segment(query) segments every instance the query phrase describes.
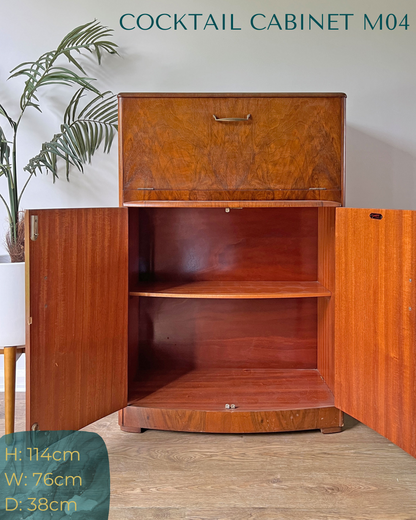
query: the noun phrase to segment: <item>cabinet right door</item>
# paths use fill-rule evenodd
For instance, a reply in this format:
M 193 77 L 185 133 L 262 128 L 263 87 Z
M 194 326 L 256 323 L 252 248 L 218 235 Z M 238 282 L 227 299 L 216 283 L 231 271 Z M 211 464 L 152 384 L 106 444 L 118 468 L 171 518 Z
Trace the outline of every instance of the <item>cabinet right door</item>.
M 336 243 L 335 352 L 336 365 L 335 406 L 367 425 L 412 455 L 416 458 L 416 305 L 416 211 L 336 208 Z

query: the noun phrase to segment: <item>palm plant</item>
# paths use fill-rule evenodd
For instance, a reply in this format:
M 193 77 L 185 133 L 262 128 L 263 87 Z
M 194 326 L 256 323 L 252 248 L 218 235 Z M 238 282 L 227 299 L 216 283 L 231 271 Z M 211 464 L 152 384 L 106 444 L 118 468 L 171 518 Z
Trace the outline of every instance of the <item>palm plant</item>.
M 20 209 L 22 196 L 31 178 L 39 172 L 51 172 L 54 180 L 58 177 L 58 168 L 57 161 L 60 157 L 65 163 L 67 181 L 72 165 L 82 172 L 84 163 L 90 162 L 92 154 L 102 145 L 105 152 L 110 150 L 117 128 L 117 105 L 116 98 L 110 91 L 102 92 L 93 85 L 93 78 L 88 77 L 78 58 L 86 52 L 90 53 L 101 64 L 102 53 L 117 54 L 117 45 L 108 39 L 113 31 L 95 21 L 78 27 L 65 36 L 56 49 L 45 53 L 35 61 L 22 63 L 12 70 L 9 79 L 22 76 L 26 79 L 20 101 L 20 114 L 16 120 L 12 119 L 4 107 L 0 103 L 0 113 L 7 121 L 11 138 L 7 138 L 6 133 L 0 125 L 0 176 L 6 176 L 8 193 L 0 196 L 7 209 L 9 225 L 6 242 L 12 261 L 24 261 L 24 249 Z M 23 169 L 29 175 L 19 192 L 18 185 L 17 148 L 17 136 L 23 116 L 29 107 L 41 111 L 38 95 L 38 90 L 51 85 L 62 85 L 78 87 L 65 112 L 59 133 L 55 134 L 51 140 L 43 144 L 39 153 L 31 159 Z M 61 65 L 59 61 L 64 61 L 65 65 Z

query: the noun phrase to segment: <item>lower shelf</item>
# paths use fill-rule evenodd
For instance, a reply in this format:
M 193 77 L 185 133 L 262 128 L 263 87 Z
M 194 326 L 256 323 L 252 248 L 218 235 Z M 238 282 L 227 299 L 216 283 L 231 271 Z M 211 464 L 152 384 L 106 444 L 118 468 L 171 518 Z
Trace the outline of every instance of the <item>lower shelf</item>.
M 142 428 L 197 432 L 226 433 L 247 433 L 287 431 L 336 428 L 342 425 L 342 413 L 334 407 L 334 397 L 316 369 L 200 369 L 184 373 L 172 372 L 157 372 L 141 373 L 131 391 L 129 406 L 120 412 L 120 427 L 126 431 L 138 431 Z M 225 408 L 234 404 L 235 408 Z

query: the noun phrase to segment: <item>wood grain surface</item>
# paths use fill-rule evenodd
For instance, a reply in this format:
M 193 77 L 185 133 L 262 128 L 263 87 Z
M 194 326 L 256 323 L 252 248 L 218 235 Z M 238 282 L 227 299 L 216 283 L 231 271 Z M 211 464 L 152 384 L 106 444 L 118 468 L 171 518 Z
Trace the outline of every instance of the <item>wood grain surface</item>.
M 333 407 L 334 397 L 316 370 L 228 369 L 200 369 L 186 372 L 143 372 L 138 374 L 136 384 L 130 392 L 129 400 L 130 406 L 124 409 L 121 418 L 121 425 L 124 430 L 131 431 L 138 427 L 155 429 L 226 433 L 252 433 L 339 427 L 342 423 L 342 413 Z M 236 408 L 225 408 L 227 404 Z
M 140 272 L 140 281 L 161 281 L 172 282 L 182 281 L 317 281 L 317 262 L 318 208 L 307 208 L 261 208 L 233 209 L 228 213 L 220 208 L 129 208 L 129 213 L 137 212 L 140 239 L 136 251 L 136 263 L 139 267 L 132 266 L 133 269 Z
M 140 435 L 120 433 L 116 413 L 88 426 L 86 430 L 98 433 L 104 440 L 109 453 L 111 476 L 110 520 L 399 520 L 413 520 L 416 515 L 416 460 L 383 437 L 362 424 L 347 416 L 345 429 L 341 434 L 323 435 L 318 431 L 254 435 L 183 433 L 149 430 Z M 24 394 L 18 392 L 16 406 L 16 427 L 19 432 L 25 429 Z M 3 394 L 0 393 L 0 430 L 4 428 Z
M 329 200 L 298 200 L 212 200 L 199 201 L 159 200 L 141 200 L 125 202 L 123 206 L 130 207 L 156 207 L 197 208 L 232 208 L 236 209 L 245 208 L 264 208 L 293 207 L 297 208 L 304 207 L 339 207 L 341 203 Z
M 318 210 L 318 281 L 328 289 L 331 293 L 332 297 L 323 298 L 318 300 L 318 369 L 331 390 L 334 391 L 335 371 L 334 341 L 335 327 L 334 321 L 335 319 L 335 208 L 322 208 Z
M 138 433 L 138 427 L 172 431 L 237 434 L 250 433 L 264 433 L 288 431 L 296 431 L 331 428 L 331 434 L 335 431 L 341 431 L 342 419 L 342 413 L 336 407 L 308 408 L 289 410 L 278 410 L 276 406 L 274 410 L 256 411 L 206 411 L 160 408 L 133 405 L 126 408 L 121 412 L 120 428 L 124 431 L 131 433 Z
M 282 369 L 216 368 L 208 369 L 204 368 L 185 371 L 144 371 L 139 373 L 129 396 L 129 405 L 167 409 L 218 411 L 228 414 L 236 414 L 240 412 L 268 410 L 297 410 L 322 407 L 333 407 L 334 397 L 316 369 L 305 370 L 299 369 Z M 236 409 L 224 410 L 226 403 L 235 405 Z
M 335 393 L 337 406 L 374 429 L 416 457 L 416 360 L 415 321 L 416 303 L 415 293 L 416 273 L 416 212 L 392 210 L 337 208 L 336 213 L 336 319 L 335 323 L 336 353 L 336 380 Z M 381 220 L 370 218 L 370 213 L 383 216 Z
M 271 299 L 254 300 L 250 299 L 220 299 L 140 298 L 138 321 L 140 325 L 139 338 L 139 364 L 142 368 L 153 369 L 234 368 L 316 368 L 317 328 L 317 303 L 315 298 Z
M 35 210 L 26 212 L 26 262 L 29 278 L 27 317 L 27 429 L 36 423 L 41 430 L 78 429 L 124 406 L 127 401 L 127 307 L 128 290 L 127 243 L 127 210 L 123 208 L 101 209 Z M 39 238 L 35 241 L 29 239 L 31 215 L 38 215 Z
M 210 200 L 223 199 L 257 199 L 322 198 L 322 194 L 313 192 L 328 191 L 324 199 L 342 201 L 343 170 L 344 96 L 283 97 L 279 96 L 225 96 L 220 97 L 188 96 L 144 97 L 143 96 L 119 96 L 121 134 L 120 139 L 120 161 L 125 202 L 149 198 L 185 200 L 196 199 Z M 249 120 L 234 122 L 217 122 L 213 116 L 245 118 L 249 114 Z M 299 192 L 293 197 L 286 195 L 289 191 Z M 306 196 L 298 196 L 303 191 Z
M 342 92 L 328 92 L 323 93 L 315 92 L 301 92 L 279 93 L 272 92 L 264 93 L 247 93 L 243 92 L 239 93 L 235 92 L 213 93 L 180 93 L 144 92 L 123 92 L 118 94 L 118 98 L 132 98 L 136 99 L 143 98 L 212 98 L 250 98 L 254 96 L 260 98 L 342 98 L 344 99 L 348 96 Z
M 165 202 L 169 200 L 172 202 L 171 207 L 183 201 L 189 201 L 191 205 L 201 202 L 206 203 L 208 208 L 214 206 L 209 202 L 246 202 L 249 208 L 248 202 L 253 203 L 267 201 L 271 203 L 280 200 L 284 201 L 284 206 L 291 207 L 297 206 L 288 204 L 287 201 L 307 200 L 307 201 L 318 203 L 309 206 L 318 206 L 322 203 L 334 202 L 341 206 L 344 197 L 342 189 L 332 189 L 318 190 L 312 189 L 256 190 L 219 190 L 215 191 L 191 190 L 177 190 L 137 189 L 135 190 L 125 190 L 121 195 L 121 204 L 128 206 L 140 206 L 147 202 L 152 206 L 154 202 L 160 201 Z
M 129 208 L 130 258 L 130 295 L 139 296 L 137 303 L 130 305 L 129 328 L 129 374 L 145 370 L 182 370 L 240 368 L 315 369 L 317 361 L 317 297 L 328 297 L 331 293 L 318 282 L 318 207 L 249 208 L 227 212 L 222 208 L 152 208 Z M 249 415 L 235 427 L 242 431 L 254 431 L 254 425 L 263 419 L 273 429 L 295 428 L 287 416 L 254 418 Z M 122 416 L 128 423 L 128 431 L 138 431 L 141 427 L 137 413 L 125 410 Z M 303 415 L 299 428 L 316 428 L 319 406 L 314 411 Z M 164 416 L 173 429 L 180 429 L 180 414 L 169 411 Z M 325 427 L 340 425 L 340 414 L 333 409 Z M 129 396 L 134 395 L 134 380 L 129 377 Z M 261 387 L 249 386 L 254 396 Z M 157 424 L 161 425 L 162 416 L 159 412 Z
M 332 293 L 318 282 L 314 281 L 296 282 L 269 282 L 259 281 L 255 282 L 235 281 L 228 282 L 220 281 L 202 281 L 200 282 L 176 283 L 161 282 L 151 283 L 142 283 L 135 289 L 129 292 L 131 296 L 163 297 L 178 298 L 199 298 L 222 299 L 254 299 L 287 298 L 330 297 Z

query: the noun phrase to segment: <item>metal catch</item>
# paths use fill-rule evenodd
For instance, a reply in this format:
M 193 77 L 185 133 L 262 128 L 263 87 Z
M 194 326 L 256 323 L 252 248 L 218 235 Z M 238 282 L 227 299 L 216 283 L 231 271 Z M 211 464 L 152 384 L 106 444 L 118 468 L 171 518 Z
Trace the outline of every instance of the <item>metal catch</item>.
M 38 216 L 36 215 L 32 215 L 30 221 L 30 238 L 32 241 L 36 241 L 38 237 Z

